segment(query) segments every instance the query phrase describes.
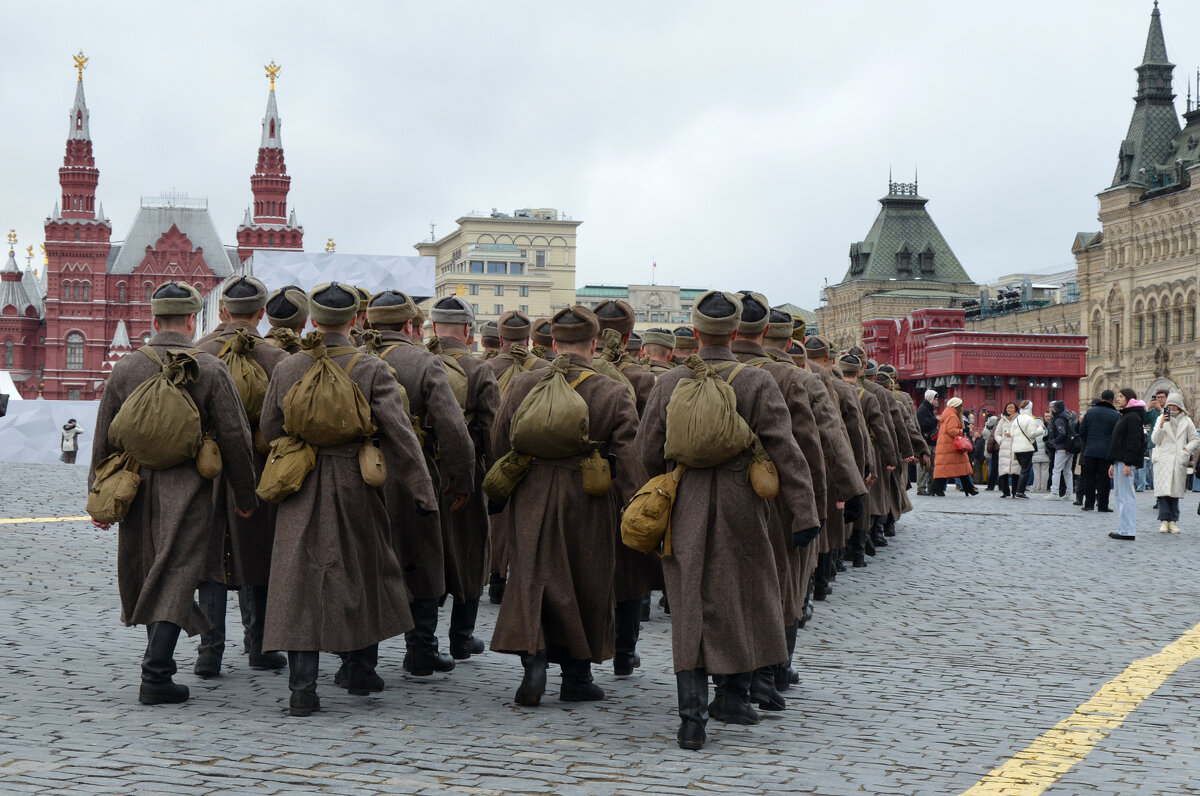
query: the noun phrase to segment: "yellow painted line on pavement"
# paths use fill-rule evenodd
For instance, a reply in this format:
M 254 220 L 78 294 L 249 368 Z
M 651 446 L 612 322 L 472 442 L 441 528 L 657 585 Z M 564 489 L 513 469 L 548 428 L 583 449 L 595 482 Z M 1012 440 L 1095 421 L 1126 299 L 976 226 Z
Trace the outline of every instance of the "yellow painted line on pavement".
M 1156 654 L 1133 662 L 1124 671 L 1104 685 L 1093 697 L 1078 707 L 1072 715 L 1038 738 L 1024 750 L 983 778 L 961 796 L 1035 796 L 1041 794 L 1091 753 L 1095 747 L 1124 721 L 1145 699 L 1153 694 L 1179 667 L 1200 657 L 1200 623 Z
M 90 516 L 82 516 L 78 517 L 43 517 L 21 518 L 12 518 L 0 519 L 0 525 L 57 522 L 80 521 L 90 521 Z

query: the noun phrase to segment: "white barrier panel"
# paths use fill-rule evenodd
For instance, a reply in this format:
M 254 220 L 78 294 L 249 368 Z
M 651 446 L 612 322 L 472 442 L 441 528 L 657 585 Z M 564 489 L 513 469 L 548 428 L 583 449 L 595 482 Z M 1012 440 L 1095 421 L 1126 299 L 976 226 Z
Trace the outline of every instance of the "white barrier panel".
M 9 402 L 6 416 L 0 419 L 0 462 L 51 463 L 59 461 L 62 426 L 73 417 L 84 432 L 77 440 L 79 450 L 75 466 L 88 466 L 90 462 L 94 427 L 99 401 L 68 401 L 26 400 Z

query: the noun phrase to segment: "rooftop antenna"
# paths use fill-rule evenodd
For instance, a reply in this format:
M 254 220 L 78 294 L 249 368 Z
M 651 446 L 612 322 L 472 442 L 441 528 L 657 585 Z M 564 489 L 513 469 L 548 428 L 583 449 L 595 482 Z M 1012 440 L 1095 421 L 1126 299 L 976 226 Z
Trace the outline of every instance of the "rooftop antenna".
M 436 223 L 431 219 L 429 226 L 430 226 L 431 242 L 436 240 L 435 229 L 436 231 Z
M 1189 112 L 1192 110 L 1191 90 L 1191 77 L 1189 74 L 1187 86 L 1186 111 Z M 1200 93 L 1200 85 L 1198 85 L 1198 93 Z
M 918 175 L 918 168 L 916 164 L 914 164 L 914 182 L 913 187 L 914 189 L 914 193 L 919 193 L 918 188 L 918 182 L 919 184 Z

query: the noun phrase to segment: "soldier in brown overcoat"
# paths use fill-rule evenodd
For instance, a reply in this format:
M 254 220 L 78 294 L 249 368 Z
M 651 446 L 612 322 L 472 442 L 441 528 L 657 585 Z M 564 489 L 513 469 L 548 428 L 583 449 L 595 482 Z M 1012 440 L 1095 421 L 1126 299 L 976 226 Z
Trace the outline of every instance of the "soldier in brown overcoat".
M 856 561 L 861 550 L 869 555 L 874 555 L 874 530 L 877 518 L 882 517 L 888 510 L 887 480 L 899 465 L 899 459 L 889 423 L 886 406 L 881 406 L 875 395 L 860 382 L 859 377 L 866 361 L 856 354 L 848 353 L 840 356 L 837 362 L 843 381 L 855 389 L 867 428 L 873 453 L 872 475 L 876 477 L 869 484 L 869 520 L 862 534 L 853 534 L 851 542 L 851 551 Z M 860 531 L 860 524 L 856 524 L 855 531 Z
M 496 355 L 487 359 L 497 381 L 502 400 L 515 374 L 525 371 L 542 369 L 550 365 L 546 360 L 533 356 L 528 347 L 532 325 L 527 315 L 519 311 L 508 311 L 503 314 L 495 325 L 500 346 Z M 490 529 L 491 563 L 488 589 L 490 601 L 496 605 L 502 601 L 509 564 L 508 557 L 508 540 L 511 534 L 513 519 L 509 511 L 505 509 L 491 516 Z
M 755 724 L 759 717 L 749 703 L 753 670 L 783 662 L 787 657 L 780 592 L 768 526 L 769 503 L 756 495 L 747 479 L 752 447 L 727 462 L 711 468 L 688 468 L 682 475 L 672 517 L 673 555 L 662 560 L 671 611 L 673 652 L 681 720 L 678 741 L 682 748 L 697 749 L 705 742 L 707 675 L 724 675 L 715 700 L 707 708 L 717 720 Z M 780 475 L 780 496 L 786 501 L 790 523 L 789 544 L 802 546 L 818 536 L 820 528 L 810 473 L 792 432 L 790 415 L 773 377 L 754 368 L 744 368 L 730 385 L 737 397 L 737 411 L 757 435 Z M 702 361 L 730 373 L 738 366 L 729 345 L 740 321 L 741 301 L 736 294 L 709 291 L 698 298 L 691 314 Z M 638 432 L 638 453 L 651 477 L 667 472 L 673 465 L 665 459 L 666 407 L 676 386 L 693 371 L 678 368 L 658 376 Z
M 698 344 L 694 334 L 693 328 L 683 326 L 675 328 L 673 332 L 675 340 L 672 356 L 676 365 L 683 364 L 687 357 L 697 352 L 698 348 Z
M 661 589 L 661 566 L 656 557 L 652 557 L 618 544 L 615 573 L 616 625 L 614 673 L 619 676 L 629 676 L 641 663 L 635 648 L 640 635 L 640 623 L 651 589 L 657 585 Z M 596 305 L 595 312 L 601 334 L 607 329 L 612 329 L 620 335 L 622 350 L 631 338 L 635 321 L 635 314 L 630 304 L 620 300 L 605 300 Z M 634 389 L 639 418 L 655 381 L 654 373 L 641 365 L 624 349 L 612 363 Z M 602 356 L 611 360 L 613 355 L 607 349 Z
M 928 447 L 919 429 L 912 399 L 907 394 L 900 391 L 897 382 L 898 374 L 894 366 L 887 364 L 880 364 L 877 370 L 875 381 L 888 392 L 898 410 L 897 434 L 905 438 L 905 443 L 910 454 L 909 462 L 919 462 L 928 459 Z M 884 537 L 893 537 L 895 533 L 895 524 L 901 514 L 911 511 L 913 506 L 907 495 L 910 485 L 907 466 L 901 468 L 897 482 L 900 500 L 900 514 L 891 514 L 884 520 Z
M 391 525 L 382 490 L 366 485 L 358 461 L 360 441 L 317 449 L 316 465 L 298 490 L 278 506 L 273 552 L 264 649 L 288 651 L 291 715 L 304 717 L 321 708 L 316 689 L 320 651 L 347 652 L 344 684 L 352 695 L 365 695 L 384 686 L 375 671 L 379 642 L 410 630 L 413 626 L 402 568 L 391 543 Z M 421 515 L 435 516 L 439 504 L 417 438 L 408 419 L 400 387 L 386 363 L 355 350 L 348 334 L 359 304 L 353 287 L 329 283 L 317 286 L 309 298 L 311 316 L 334 363 L 346 370 L 368 403 L 386 461 L 388 483 L 399 484 Z M 264 404 L 260 427 L 268 441 L 284 436 L 287 420 L 282 406 L 287 393 L 305 374 L 314 361 L 307 353 L 293 355 L 276 366 Z
M 249 518 L 239 517 L 224 478 L 214 482 L 213 536 L 205 579 L 198 588 L 199 603 L 214 626 L 201 635 L 194 672 L 204 678 L 219 676 L 226 637 L 226 601 L 228 588 L 237 588 L 244 633 L 244 646 L 250 668 L 262 671 L 286 667 L 286 658 L 279 652 L 263 653 L 262 648 L 272 543 L 274 532 L 274 508 L 267 503 L 260 504 Z M 222 285 L 220 315 L 223 324 L 219 335 L 197 346 L 201 350 L 218 357 L 228 349 L 243 350 L 261 367 L 268 378 L 278 363 L 289 356 L 285 351 L 264 341 L 257 331 L 268 297 L 266 286 L 253 276 L 232 276 Z M 266 459 L 263 450 L 256 450 L 255 471 L 260 478 Z M 243 405 L 253 436 L 259 431 L 257 417 L 252 421 Z
M 673 352 L 675 348 L 675 335 L 669 330 L 662 328 L 652 328 L 643 333 L 641 355 L 649 360 L 645 366 L 656 376 L 675 367 L 677 363 L 673 359 Z
M 444 366 L 438 358 L 413 340 L 421 340 L 421 322 L 415 302 L 401 291 L 387 290 L 370 297 L 366 313 L 371 331 L 363 334 L 375 351 L 392 368 L 408 397 L 413 426 L 422 437 L 426 464 L 433 483 L 452 495 L 451 510 L 462 510 L 475 488 L 475 450 L 461 409 L 449 385 Z M 412 600 L 410 607 L 415 627 L 406 634 L 406 652 L 402 668 L 417 677 L 451 671 L 455 666 L 453 657 L 438 650 L 437 628 L 439 603 L 446 593 L 446 553 L 440 516 L 418 513 L 402 484 L 390 478 L 383 488 L 392 528 L 392 540 L 405 571 L 405 578 Z
M 868 357 L 859 376 L 859 384 L 874 395 L 880 407 L 883 418 L 889 430 L 898 461 L 895 469 L 888 472 L 884 479 L 886 500 L 882 511 L 872 517 L 871 537 L 875 548 L 888 546 L 887 538 L 884 528 L 888 517 L 900 515 L 903 507 L 905 470 L 913 455 L 907 436 L 903 434 L 903 419 L 899 408 L 889 391 L 875 381 L 878 370 L 878 363 Z
M 521 654 L 525 673 L 515 698 L 520 705 L 538 705 L 546 686 L 547 662 L 558 662 L 562 669 L 561 701 L 603 700 L 604 692 L 593 681 L 589 664 L 603 662 L 614 655 L 614 567 L 619 534 L 619 508 L 646 479 L 633 448 L 637 425 L 636 407 L 624 385 L 597 375 L 591 365 L 598 325 L 594 314 L 581 305 L 561 310 L 552 320 L 555 350 L 560 355 L 554 364 L 588 405 L 588 438 L 599 445 L 599 453 L 613 462 L 610 495 L 592 496 L 583 490 L 580 465 L 586 453 L 561 459 L 533 459 L 531 468 L 507 502 L 514 521 L 510 543 L 510 575 L 491 643 L 492 650 Z M 518 407 L 545 374 L 532 372 L 516 376 L 500 407 L 493 433 L 493 448 L 497 457 L 509 453 L 511 422 Z
M 535 356 L 551 362 L 554 358 L 550 319 L 542 317 L 533 321 L 531 325 L 531 335 L 532 345 L 529 351 Z
M 118 529 L 117 571 L 123 623 L 147 625 L 148 643 L 143 661 L 139 701 L 146 704 L 185 702 L 189 689 L 172 681 L 176 670 L 173 655 L 181 628 L 190 635 L 207 631 L 212 625 L 193 597 L 203 578 L 213 521 L 212 482 L 199 474 L 192 460 L 161 471 L 140 467 L 141 485 Z M 212 355 L 195 351 L 194 356 L 200 376 L 184 386 L 199 412 L 201 427 L 213 436 L 220 450 L 226 479 L 239 515 L 247 518 L 257 505 L 250 430 L 228 370 Z M 191 351 L 202 299 L 192 286 L 183 282 L 166 282 L 153 293 L 150 301 L 156 335 L 147 344 L 165 363 L 168 352 Z M 162 369 L 153 357 L 138 350 L 115 364 L 99 404 L 88 485 L 94 483 L 96 467 L 116 450 L 108 439 L 109 426 L 127 398 L 144 382 Z M 107 531 L 107 524 L 94 523 Z
M 498 331 L 498 327 L 495 321 L 488 321 L 480 324 L 480 344 L 481 350 L 477 357 L 483 360 L 488 360 L 493 358 L 499 354 L 500 350 L 500 340 Z
M 268 298 L 265 310 L 271 329 L 266 336 L 267 341 L 290 354 L 299 352 L 302 332 L 308 321 L 308 297 L 303 289 L 294 285 L 288 285 L 272 292 Z
M 453 498 L 443 490 L 440 512 L 445 552 L 446 590 L 453 600 L 449 633 L 451 657 L 461 660 L 484 651 L 485 643 L 474 636 L 480 598 L 489 570 L 489 524 L 486 499 L 482 491 L 482 479 L 494 461 L 491 444 L 492 427 L 499 402 L 499 393 L 491 367 L 469 355 L 470 345 L 473 340 L 474 312 L 472 305 L 459 296 L 448 296 L 437 301 L 430 310 L 433 332 L 444 353 L 453 356 L 467 374 L 467 392 L 465 416 L 475 455 L 474 480 L 470 500 L 458 511 L 453 511 Z

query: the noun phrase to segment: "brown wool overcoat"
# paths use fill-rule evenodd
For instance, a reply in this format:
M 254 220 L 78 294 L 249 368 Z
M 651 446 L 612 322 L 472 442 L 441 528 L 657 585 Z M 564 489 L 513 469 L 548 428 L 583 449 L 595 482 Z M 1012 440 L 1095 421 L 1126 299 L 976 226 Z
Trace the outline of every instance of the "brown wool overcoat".
M 475 447 L 441 361 L 422 346 L 414 344 L 400 331 L 382 331 L 381 358 L 392 367 L 408 396 L 411 413 L 419 418 L 425 434 L 424 459 L 432 481 L 455 494 L 471 493 L 475 486 Z M 406 583 L 413 599 L 440 599 L 446 592 L 446 553 L 440 513 L 423 517 L 416 511 L 404 485 L 389 478 L 383 489 L 392 529 L 391 538 L 404 569 Z
M 128 625 L 166 621 L 180 626 L 190 636 L 212 627 L 193 598 L 196 588 L 205 576 L 205 566 L 212 538 L 213 483 L 199 475 L 192 461 L 164 470 L 140 469 L 142 483 L 127 515 L 118 528 L 117 570 L 123 622 Z M 221 451 L 225 479 L 239 508 L 253 509 L 257 503 L 250 431 L 228 370 L 219 360 L 203 352 L 194 354 L 200 369 L 200 378 L 185 388 L 198 408 L 203 429 L 214 437 Z M 159 366 L 145 354 L 135 352 L 115 363 L 98 407 L 89 484 L 93 481 L 96 466 L 115 450 L 108 441 L 108 428 L 123 403 L 141 383 L 159 371 Z M 167 351 L 193 350 L 193 341 L 181 332 L 163 331 L 151 338 L 150 345 L 165 361 Z
M 390 541 L 391 525 L 381 489 L 370 488 L 363 480 L 357 458 L 360 445 L 356 442 L 319 451 L 315 467 L 300 489 L 278 506 L 263 650 L 358 650 L 413 628 L 402 568 Z M 406 414 L 400 388 L 385 363 L 373 357 L 360 355 L 350 375 L 368 401 L 387 465 L 387 483 L 400 485 L 408 500 L 433 516 L 439 504 L 418 443 Z M 268 441 L 284 435 L 283 399 L 290 388 L 304 375 L 313 360 L 305 353 L 292 355 L 277 365 L 268 389 L 260 426 Z M 325 334 L 324 341 L 328 347 L 352 345 L 347 336 Z M 346 367 L 354 353 L 333 357 L 338 366 Z
M 911 449 L 902 431 L 903 422 L 898 407 L 889 390 L 878 384 L 872 379 L 860 376 L 859 385 L 876 397 L 883 420 L 889 431 L 891 443 L 896 453 L 896 468 L 891 471 L 884 470 L 881 474 L 882 492 L 884 499 L 884 510 L 874 513 L 899 517 L 902 509 L 902 489 L 900 483 L 904 475 L 904 459 L 911 456 Z
M 239 517 L 225 478 L 214 481 L 213 500 L 213 535 L 204 579 L 233 586 L 267 586 L 270 572 L 270 557 L 274 536 L 275 506 L 262 501 L 249 518 Z M 224 323 L 218 335 L 196 346 L 207 353 L 217 356 L 228 340 L 234 337 L 239 329 L 245 330 L 255 342 L 250 354 L 270 377 L 276 365 L 289 356 L 285 351 L 266 342 L 252 325 L 240 323 Z M 256 450 L 254 456 L 256 478 L 260 478 L 267 458 Z M 251 425 L 252 432 L 258 425 Z
M 790 416 L 792 433 L 802 453 L 810 471 L 818 517 L 824 522 L 827 503 L 826 459 L 822 448 L 820 435 L 801 372 L 792 362 L 782 363 L 770 358 L 760 344 L 734 339 L 730 347 L 738 360 L 760 368 L 771 376 L 779 388 Z M 777 497 L 769 502 L 768 529 L 775 560 L 776 575 L 779 581 L 784 621 L 788 625 L 798 619 L 805 599 L 804 562 L 809 547 L 820 547 L 819 538 L 802 548 L 790 545 L 791 525 L 786 500 Z
M 671 608 L 674 671 L 704 668 L 711 674 L 739 673 L 785 661 L 787 654 L 783 628 L 782 603 L 768 526 L 769 503 L 752 492 L 748 472 L 750 450 L 717 467 L 687 470 L 681 479 L 672 518 L 673 555 L 662 560 L 667 594 Z M 786 502 L 793 532 L 820 526 L 808 466 L 792 433 L 791 419 L 782 396 L 770 374 L 748 367 L 731 384 L 737 397 L 737 410 L 757 434 L 780 474 L 780 498 Z M 637 450 L 650 476 L 667 472 L 671 464 L 664 459 L 667 402 L 679 381 L 692 375 L 689 368 L 678 368 L 658 376 L 638 432 Z M 710 364 L 737 361 L 729 348 L 701 348 L 699 356 Z
M 579 466 L 583 455 L 557 460 L 536 460 L 509 500 L 507 511 L 514 519 L 510 541 L 508 581 L 491 642 L 492 650 L 513 653 L 533 653 L 545 648 L 554 662 L 566 657 L 600 663 L 614 654 L 615 620 L 614 565 L 619 536 L 618 505 L 623 505 L 647 479 L 633 448 L 638 423 L 635 405 L 625 385 L 595 374 L 575 387 L 589 407 L 589 439 L 602 444 L 600 454 L 612 457 L 612 490 L 608 496 L 592 497 L 583 491 Z M 509 435 L 513 413 L 545 373 L 531 372 L 516 376 L 500 405 L 493 433 L 493 450 L 498 458 L 511 450 Z M 592 367 L 589 359 L 571 354 L 568 382 Z
M 444 353 L 454 356 L 467 374 L 468 384 L 466 413 L 469 419 L 467 425 L 475 450 L 475 473 L 471 496 L 466 506 L 456 512 L 450 510 L 455 496 L 444 492 L 449 483 L 443 483 L 440 513 L 445 551 L 446 590 L 458 602 L 477 600 L 481 595 L 489 571 L 489 551 L 488 544 L 489 522 L 485 497 L 482 491 L 482 480 L 494 461 L 491 438 L 496 413 L 499 403 L 499 391 L 491 368 L 482 361 L 470 356 L 465 343 L 449 338 L 441 338 Z
M 856 391 L 871 444 L 873 459 L 870 471 L 878 478 L 869 490 L 868 511 L 871 516 L 885 514 L 888 510 L 887 482 L 889 477 L 887 466 L 898 466 L 898 458 L 886 418 L 886 408 L 880 405 L 875 395 L 858 382 L 849 385 Z
M 489 570 L 503 578 L 509 567 L 508 556 L 508 541 L 514 521 L 507 507 L 501 513 L 490 515 L 489 532 L 491 552 Z M 494 356 L 484 360 L 492 370 L 494 377 L 498 380 L 502 374 L 517 362 L 510 345 Z M 520 363 L 529 370 L 540 370 L 549 366 L 549 361 L 529 355 Z M 501 392 L 500 399 L 505 396 Z
M 972 470 L 968 452 L 957 450 L 954 446 L 954 439 L 964 433 L 960 414 L 953 407 L 947 407 L 940 416 L 935 456 L 933 477 L 939 479 L 951 479 L 971 474 Z
M 834 404 L 850 447 L 851 455 L 845 463 L 854 467 L 856 477 L 853 482 L 857 489 L 861 484 L 861 491 L 856 493 L 864 496 L 866 501 L 868 492 L 864 480 L 867 465 L 872 461 L 869 439 L 855 388 L 833 375 L 829 368 L 810 362 L 807 367 L 824 385 Z M 841 512 L 831 511 L 827 517 L 826 536 L 827 542 L 822 551 L 843 548 L 847 545 L 853 528 L 846 524 Z

